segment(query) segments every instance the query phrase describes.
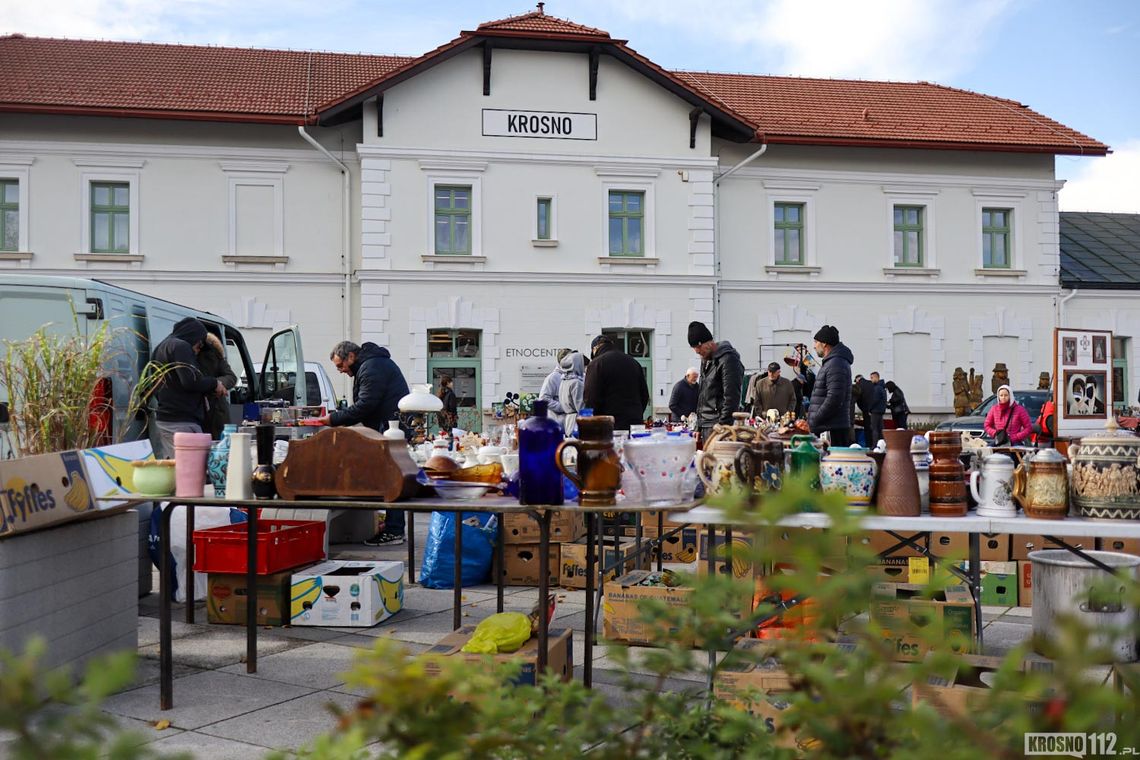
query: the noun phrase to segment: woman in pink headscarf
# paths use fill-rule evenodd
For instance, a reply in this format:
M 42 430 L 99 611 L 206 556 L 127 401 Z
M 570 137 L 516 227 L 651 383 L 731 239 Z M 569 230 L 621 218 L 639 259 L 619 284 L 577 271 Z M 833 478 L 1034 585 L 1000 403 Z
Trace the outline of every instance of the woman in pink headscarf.
M 1028 413 L 1025 408 L 1016 402 L 1009 385 L 1001 385 L 997 390 L 998 403 L 992 406 L 985 419 L 984 430 L 986 435 L 994 439 L 997 445 L 1020 445 L 1029 438 L 1032 428 Z M 1004 434 L 1008 441 L 1000 440 L 1003 436 L 998 434 Z

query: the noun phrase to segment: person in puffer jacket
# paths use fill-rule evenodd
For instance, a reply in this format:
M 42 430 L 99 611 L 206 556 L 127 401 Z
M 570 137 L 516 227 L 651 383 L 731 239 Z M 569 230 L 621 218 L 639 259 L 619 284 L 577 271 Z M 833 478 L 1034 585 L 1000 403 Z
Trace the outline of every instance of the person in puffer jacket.
M 840 341 L 838 328 L 826 324 L 814 335 L 814 350 L 823 359 L 812 391 L 808 417 L 809 428 L 814 435 L 828 433 L 832 446 L 849 446 L 851 442 L 850 416 L 853 354 L 849 348 Z
M 689 324 L 687 336 L 689 344 L 702 361 L 696 414 L 702 445 L 707 439 L 716 424 L 732 425 L 734 412 L 739 412 L 744 372 L 743 364 L 738 353 L 728 341 L 715 341 L 707 326 L 695 320 Z

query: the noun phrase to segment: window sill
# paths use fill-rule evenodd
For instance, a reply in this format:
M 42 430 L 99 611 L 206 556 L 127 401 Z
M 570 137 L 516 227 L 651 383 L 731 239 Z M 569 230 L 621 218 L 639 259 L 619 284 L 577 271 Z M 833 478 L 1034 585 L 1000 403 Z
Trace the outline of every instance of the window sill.
M 655 266 L 660 263 L 660 259 L 655 257 L 613 256 L 598 256 L 598 263 L 603 264 L 635 266 L 642 266 L 646 267 Z
M 1027 276 L 1027 270 L 1019 269 L 980 268 L 973 270 L 976 276 L 991 277 L 1012 277 L 1014 278 Z
M 289 261 L 289 256 L 259 255 L 238 255 L 222 254 L 222 261 L 227 264 L 267 264 L 272 265 L 281 264 L 285 264 Z
M 557 247 L 559 244 L 558 240 L 554 239 L 532 239 L 531 242 L 533 247 L 541 247 L 548 248 Z
M 881 270 L 885 276 L 911 276 L 936 278 L 940 276 L 941 270 L 937 268 L 911 267 L 885 267 Z
M 488 257 L 482 256 L 456 254 L 452 255 L 442 254 L 425 254 L 421 256 L 422 262 L 427 263 L 458 264 L 474 264 L 485 263 Z
M 7 251 L 9 252 L 0 252 L 0 261 L 8 261 L 31 260 L 35 254 L 31 252 Z
M 766 265 L 765 272 L 769 274 L 797 274 L 818 275 L 821 271 L 821 267 L 817 266 L 799 265 Z
M 77 253 L 73 255 L 76 261 L 89 262 L 116 262 L 139 263 L 144 261 L 144 256 L 140 254 L 97 253 Z

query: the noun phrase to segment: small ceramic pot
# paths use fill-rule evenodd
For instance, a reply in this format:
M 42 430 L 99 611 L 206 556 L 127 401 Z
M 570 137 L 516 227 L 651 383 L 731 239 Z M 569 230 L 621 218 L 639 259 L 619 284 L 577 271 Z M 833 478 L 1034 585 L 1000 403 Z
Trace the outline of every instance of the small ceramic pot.
M 174 494 L 175 488 L 175 460 L 141 460 L 133 463 L 132 479 L 134 492 L 148 496 L 169 496 Z
M 820 479 L 821 489 L 825 492 L 840 492 L 846 496 L 849 508 L 854 511 L 864 511 L 869 507 L 876 477 L 876 465 L 865 449 L 858 446 L 850 447 L 832 447 L 820 463 Z

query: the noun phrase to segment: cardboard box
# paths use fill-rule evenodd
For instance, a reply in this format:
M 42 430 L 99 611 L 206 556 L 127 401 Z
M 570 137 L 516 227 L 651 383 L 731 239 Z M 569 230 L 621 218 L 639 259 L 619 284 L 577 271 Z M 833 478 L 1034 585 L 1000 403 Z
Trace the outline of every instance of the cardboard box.
M 650 561 L 650 553 L 643 542 L 643 549 L 646 549 L 639 558 L 630 557 L 635 548 L 635 541 L 628 539 L 619 539 L 605 538 L 604 566 L 616 566 L 606 573 L 604 580 L 609 580 L 637 569 L 648 569 Z M 586 553 L 587 549 L 586 538 L 575 542 L 561 545 L 558 578 L 558 583 L 565 588 L 586 588 Z M 597 552 L 595 543 L 595 556 Z
M 149 440 L 123 444 L 10 459 L 0 461 L 0 537 L 24 533 L 57 524 L 127 507 L 126 499 L 133 497 L 133 460 L 154 459 Z
M 874 553 L 880 555 L 899 543 L 899 539 L 885 531 L 867 531 L 858 537 L 851 539 L 868 548 Z M 904 545 L 890 556 L 920 556 L 919 552 L 910 546 Z M 910 538 L 915 534 L 909 531 L 897 531 L 901 535 Z M 921 544 L 921 534 L 916 541 Z
M 1011 536 L 1007 534 L 997 534 L 981 533 L 979 537 L 980 557 L 981 561 L 1008 561 L 1010 557 Z
M 490 662 L 498 664 L 522 662 L 521 670 L 514 680 L 515 685 L 536 685 L 538 639 L 535 634 L 518 650 L 512 653 L 490 654 L 463 653 L 461 649 L 473 635 L 476 626 L 465 626 L 446 635 L 434 646 L 419 656 L 425 665 L 425 674 L 431 677 L 438 676 L 441 670 L 440 663 L 443 658 L 456 658 L 477 666 Z M 548 630 L 547 663 L 549 671 L 558 674 L 562 681 L 569 681 L 573 672 L 572 630 L 568 628 L 552 628 Z
M 1032 581 L 1032 563 L 1026 560 L 1016 561 L 1018 572 L 1018 605 L 1024 607 L 1032 607 L 1033 588 Z
M 604 584 L 603 613 L 603 634 L 605 638 L 631 643 L 652 645 L 665 638 L 690 645 L 691 641 L 682 640 L 678 631 L 652 625 L 642 620 L 638 605 L 642 600 L 651 599 L 660 600 L 670 607 L 675 608 L 687 606 L 694 589 L 690 587 L 643 586 L 638 584 L 658 574 L 643 570 L 637 570 Z
M 697 559 L 698 540 L 697 539 L 698 529 L 694 527 L 680 528 L 674 535 L 668 535 L 673 528 L 666 526 L 665 531 L 665 537 L 661 539 L 661 545 L 659 549 L 663 563 L 689 564 Z M 644 529 L 643 538 L 658 539 L 658 533 L 656 527 Z
M 954 532 L 933 532 L 931 536 L 931 540 L 929 549 L 932 555 L 941 559 L 956 561 L 967 559 L 969 555 L 969 534 Z
M 784 528 L 763 528 L 754 532 L 754 540 L 759 541 L 765 557 L 769 557 L 776 563 L 785 562 L 794 552 L 796 546 L 801 546 L 810 538 L 819 551 L 823 568 L 833 571 L 841 571 L 847 568 L 848 545 L 846 537 L 827 530 Z M 905 557 L 898 560 L 905 563 Z
M 731 560 L 733 576 L 737 578 L 753 577 L 752 553 L 753 536 L 746 532 L 734 531 L 732 535 Z M 728 553 L 725 548 L 726 535 L 719 532 L 714 534 L 713 541 L 716 572 L 726 574 L 729 568 Z M 701 531 L 698 536 L 697 575 L 708 574 L 709 537 L 707 532 Z
M 912 695 L 913 704 L 927 703 L 941 714 L 950 717 L 965 716 L 984 708 L 987 693 L 992 689 L 993 677 L 1003 665 L 1005 658 L 973 655 L 959 656 L 949 672 L 929 675 L 925 681 L 918 680 L 913 684 Z M 1022 662 L 1020 672 L 1026 672 L 1038 669 L 1044 662 L 1028 659 Z M 1045 701 L 1026 700 L 1029 713 L 1039 713 L 1044 707 Z
M 877 582 L 910 583 L 910 568 L 909 564 L 896 563 L 890 564 L 875 564 L 866 566 L 866 572 Z M 913 559 L 920 560 L 925 559 L 917 557 Z
M 926 587 L 910 584 L 881 583 L 875 585 L 871 606 L 871 616 L 882 629 L 883 636 L 893 643 L 894 659 L 901 661 L 917 661 L 923 659 L 932 648 L 932 641 L 945 641 L 953 652 L 964 653 L 969 652 L 974 642 L 974 606 L 968 589 L 964 586 L 948 587 L 931 598 L 923 598 Z M 921 630 L 929 632 L 926 636 L 920 635 Z
M 1102 550 L 1123 553 L 1133 555 L 1140 555 L 1140 539 L 1108 538 L 1101 539 L 1102 545 Z
M 390 617 L 402 608 L 404 592 L 404 563 L 399 561 L 325 561 L 293 572 L 290 593 L 290 623 L 297 626 L 370 627 Z
M 209 623 L 245 625 L 246 620 L 248 597 L 247 578 L 246 574 L 227 574 L 209 573 L 207 579 L 207 618 Z M 290 599 L 292 570 L 280 573 L 257 576 L 257 624 L 264 626 L 280 626 L 290 623 Z
M 1029 560 L 1029 552 L 1045 549 L 1057 549 L 1062 548 L 1054 544 L 1046 541 L 1044 535 L 1014 534 L 1011 538 L 1011 560 Z M 1079 536 L 1061 536 L 1060 539 L 1073 546 L 1079 546 L 1085 549 L 1095 549 L 1095 537 Z
M 538 543 L 541 537 L 538 522 L 526 513 L 505 513 L 503 517 L 503 527 L 502 534 L 505 545 L 517 544 Z M 551 516 L 550 527 L 550 543 L 558 543 L 575 541 L 585 535 L 586 529 L 584 514 L 558 511 Z
M 505 585 L 538 586 L 541 578 L 539 543 L 531 544 L 516 544 L 504 546 L 504 567 L 495 569 L 503 575 Z M 550 543 L 548 549 L 549 564 L 548 569 L 549 584 L 557 587 L 560 564 L 560 544 Z
M 980 570 L 981 590 L 981 603 L 985 605 L 1011 607 L 1018 605 L 1018 589 L 1019 585 L 1018 570 L 1018 563 L 1014 561 L 982 561 Z

